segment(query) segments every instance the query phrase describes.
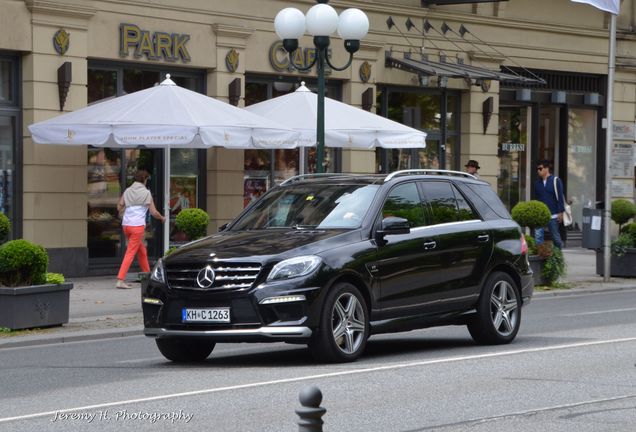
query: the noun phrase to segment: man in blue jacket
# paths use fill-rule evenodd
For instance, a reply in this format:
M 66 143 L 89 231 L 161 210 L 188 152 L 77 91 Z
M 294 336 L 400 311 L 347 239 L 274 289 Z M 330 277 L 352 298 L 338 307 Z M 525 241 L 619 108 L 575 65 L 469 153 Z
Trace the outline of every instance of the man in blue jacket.
M 552 237 L 554 246 L 562 250 L 563 245 L 560 234 L 559 226 L 563 219 L 564 203 L 563 185 L 560 178 L 556 177 L 556 194 L 555 191 L 555 178 L 551 173 L 551 166 L 550 162 L 546 160 L 537 162 L 536 168 L 540 178 L 535 182 L 535 193 L 536 199 L 546 204 L 549 209 L 551 214 L 551 218 L 548 224 L 548 228 Z M 537 228 L 535 231 L 535 238 L 537 245 L 544 243 L 544 228 Z

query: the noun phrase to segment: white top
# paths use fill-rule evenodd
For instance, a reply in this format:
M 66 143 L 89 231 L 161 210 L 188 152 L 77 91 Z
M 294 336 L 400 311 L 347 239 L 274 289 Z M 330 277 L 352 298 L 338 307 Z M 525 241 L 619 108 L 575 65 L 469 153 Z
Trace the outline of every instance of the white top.
M 123 216 L 122 225 L 127 226 L 146 226 L 146 215 L 148 210 L 148 206 L 142 205 L 136 205 L 134 206 L 126 207 L 125 211 Z

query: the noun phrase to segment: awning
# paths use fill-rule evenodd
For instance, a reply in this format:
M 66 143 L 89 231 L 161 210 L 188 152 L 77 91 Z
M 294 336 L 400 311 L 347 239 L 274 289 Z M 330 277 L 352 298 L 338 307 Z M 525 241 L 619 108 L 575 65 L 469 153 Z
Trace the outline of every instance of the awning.
M 546 84 L 545 81 L 539 78 L 531 78 L 511 73 L 507 73 L 459 63 L 434 62 L 429 60 L 416 60 L 408 57 L 400 58 L 394 56 L 388 51 L 385 56 L 385 66 L 428 76 L 433 76 L 477 80 L 492 80 L 518 83 L 523 84 Z

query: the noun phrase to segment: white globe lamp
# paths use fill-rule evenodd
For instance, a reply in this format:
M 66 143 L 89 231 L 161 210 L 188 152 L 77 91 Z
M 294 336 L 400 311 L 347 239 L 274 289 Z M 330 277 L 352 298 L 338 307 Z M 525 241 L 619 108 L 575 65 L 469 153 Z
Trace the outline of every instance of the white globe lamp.
M 307 32 L 313 36 L 329 36 L 337 30 L 339 20 L 338 15 L 335 9 L 327 4 L 322 3 L 314 6 L 307 12 L 306 19 L 306 24 Z

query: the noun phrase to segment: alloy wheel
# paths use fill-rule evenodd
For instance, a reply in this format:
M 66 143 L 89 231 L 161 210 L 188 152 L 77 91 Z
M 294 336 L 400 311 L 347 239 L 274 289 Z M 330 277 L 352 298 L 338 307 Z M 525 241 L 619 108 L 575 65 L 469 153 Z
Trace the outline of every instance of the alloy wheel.
M 515 290 L 507 281 L 501 279 L 495 286 L 492 291 L 490 302 L 491 317 L 493 325 L 496 331 L 503 336 L 509 336 L 515 329 L 519 318 L 518 301 Z
M 334 304 L 332 312 L 332 331 L 334 340 L 339 349 L 346 354 L 353 354 L 359 349 L 365 338 L 366 328 L 366 323 L 363 305 L 358 300 L 356 296 L 349 292 L 345 292 L 338 297 Z

